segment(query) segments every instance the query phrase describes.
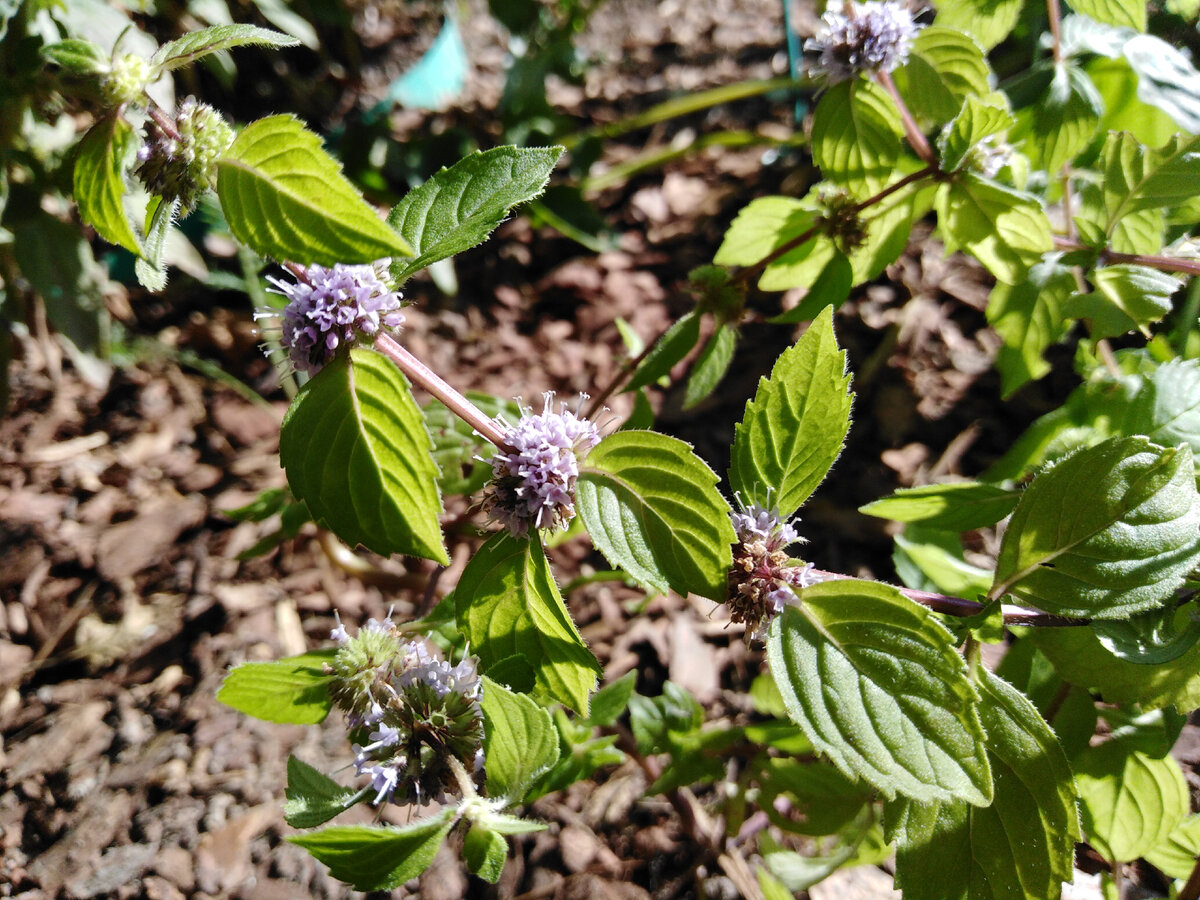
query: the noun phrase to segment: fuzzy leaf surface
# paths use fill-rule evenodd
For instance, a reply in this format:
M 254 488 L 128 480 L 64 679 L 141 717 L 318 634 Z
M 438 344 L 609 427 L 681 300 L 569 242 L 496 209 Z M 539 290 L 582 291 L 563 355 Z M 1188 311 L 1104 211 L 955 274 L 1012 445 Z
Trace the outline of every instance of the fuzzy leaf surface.
M 180 205 L 180 200 L 167 201 L 161 198 L 153 198 L 148 209 L 149 220 L 146 229 L 145 241 L 141 251 L 141 257 L 135 263 L 135 272 L 139 282 L 150 291 L 157 292 L 165 288 L 167 281 L 167 271 L 164 254 L 171 224 Z
M 683 441 L 649 431 L 621 431 L 603 440 L 585 459 L 577 486 L 577 503 L 585 525 L 596 547 L 614 567 L 620 568 L 640 583 L 662 593 L 670 589 L 682 596 L 692 593 L 720 602 L 725 598 L 727 572 L 732 562 L 730 545 L 736 540 L 729 519 L 729 505 L 716 489 L 717 476 Z
M 557 762 L 559 755 L 558 732 L 548 712 L 526 695 L 512 692 L 485 677 L 481 703 L 485 727 L 484 748 L 485 752 L 488 796 L 492 798 L 506 798 L 515 803 L 520 802 L 530 784 Z
M 800 604 L 786 608 L 771 625 L 767 648 L 770 667 L 791 718 L 801 726 L 812 743 L 850 777 L 863 779 L 891 798 L 899 794 L 923 801 L 962 799 L 976 805 L 986 805 L 992 798 L 992 778 L 983 743 L 984 734 L 976 707 L 978 696 L 948 631 L 927 611 L 887 584 L 855 580 L 822 582 L 799 592 Z
M 330 874 L 360 891 L 392 890 L 421 874 L 430 864 L 454 823 L 454 808 L 450 807 L 433 817 L 401 827 L 351 826 L 335 826 L 311 833 L 287 837 L 287 841 L 302 847 L 330 869 Z
M 448 168 L 444 168 L 407 194 L 389 213 L 387 221 L 414 249 L 414 258 L 393 262 L 392 275 L 399 281 L 441 259 L 458 254 L 483 242 L 502 221 L 512 207 L 536 198 L 543 193 L 551 172 L 563 152 L 563 147 L 527 148 L 504 146 L 468 156 Z
M 74 194 L 82 220 L 91 225 L 105 240 L 123 247 L 136 255 L 142 254 L 141 246 L 131 226 L 123 204 L 125 189 L 123 174 L 124 162 L 132 137 L 131 125 L 113 113 L 98 121 L 85 135 L 79 144 L 73 174 Z
M 248 715 L 267 721 L 289 724 L 316 724 L 324 720 L 333 706 L 328 687 L 331 676 L 324 673 L 324 665 L 332 659 L 332 651 L 305 654 L 275 661 L 242 663 L 227 674 L 216 696 L 219 701 Z
M 170 70 L 187 65 L 209 54 L 239 46 L 256 45 L 278 48 L 295 46 L 301 43 L 295 37 L 272 30 L 246 24 L 217 25 L 187 34 L 160 47 L 151 58 L 151 64 Z
M 291 115 L 275 115 L 252 122 L 241 132 L 218 163 L 218 193 L 224 215 L 235 237 L 260 255 L 304 265 L 367 264 L 385 257 L 412 255 L 410 246 L 377 215 L 342 173 L 339 164 L 322 148 L 320 139 Z
M 471 559 L 454 591 L 457 625 L 482 663 L 483 671 L 516 655 L 534 671 L 534 694 L 543 700 L 557 701 L 586 716 L 589 695 L 595 689 L 599 664 L 585 644 L 564 605 L 540 542 L 536 539 L 517 539 L 502 531 L 487 540 Z
M 439 473 L 431 455 L 432 446 L 421 413 L 412 396 L 406 378 L 386 357 L 369 350 L 355 349 L 327 364 L 295 398 L 281 425 L 280 458 L 294 496 L 304 501 L 318 524 L 329 529 L 351 547 L 360 544 L 384 556 L 396 553 L 418 556 L 448 564 L 439 522 L 441 503 L 437 486 Z
M 761 379 L 754 399 L 748 402 L 741 422 L 736 426 L 729 475 L 732 487 L 746 502 L 776 508 L 782 517 L 788 517 L 805 502 L 827 474 L 840 452 L 849 429 L 852 398 L 845 354 L 837 345 L 832 326 L 832 308 L 826 307 L 796 343 L 778 358 L 768 379 Z
M 1121 619 L 1159 605 L 1171 598 L 1200 558 L 1200 506 L 1190 448 L 1163 449 L 1141 437 L 1115 438 L 1073 454 L 1037 477 L 1023 494 L 1002 541 L 996 569 L 995 596 L 1007 592 L 1036 607 L 1056 614 Z
M 294 756 L 288 756 L 286 799 L 284 807 L 284 816 L 288 824 L 297 828 L 311 828 L 320 825 L 355 805 L 367 796 L 368 788 L 356 789 L 344 787 Z

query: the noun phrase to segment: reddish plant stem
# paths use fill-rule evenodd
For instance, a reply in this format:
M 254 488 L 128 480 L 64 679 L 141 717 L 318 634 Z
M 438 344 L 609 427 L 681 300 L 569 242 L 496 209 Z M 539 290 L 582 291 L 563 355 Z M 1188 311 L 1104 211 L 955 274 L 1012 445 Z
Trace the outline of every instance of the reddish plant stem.
M 1184 886 L 1177 896 L 1177 900 L 1200 900 L 1200 859 L 1198 859 Z
M 181 136 L 174 123 L 160 110 L 156 107 L 152 106 L 147 110 L 149 115 L 162 130 L 165 133 L 174 140 L 180 140 Z
M 904 102 L 889 73 L 881 70 L 875 73 L 876 80 L 890 95 L 900 115 L 906 139 L 919 158 L 929 166 L 936 168 L 937 164 L 937 158 L 924 134 L 919 129 L 911 113 Z
M 1052 39 L 1052 52 L 1055 63 L 1061 63 L 1062 59 L 1061 38 L 1061 12 L 1058 0 L 1046 0 L 1049 23 L 1049 29 Z
M 1124 253 L 1106 248 L 1102 248 L 1099 253 L 1100 259 L 1105 262 L 1111 263 L 1139 265 L 1170 273 L 1200 276 L 1200 260 L 1195 260 L 1162 256 Z M 1057 248 L 1070 251 L 1093 249 L 1083 243 L 1056 235 L 1054 241 Z

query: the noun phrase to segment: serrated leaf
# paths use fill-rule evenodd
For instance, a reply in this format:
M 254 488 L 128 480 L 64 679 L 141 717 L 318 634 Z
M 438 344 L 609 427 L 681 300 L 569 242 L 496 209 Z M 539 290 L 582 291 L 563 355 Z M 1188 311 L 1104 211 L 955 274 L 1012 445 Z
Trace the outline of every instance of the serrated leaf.
M 1063 882 L 1073 879 L 1074 844 L 1080 835 L 1073 774 L 1056 736 L 1026 697 L 998 677 L 985 671 L 980 684 L 980 716 L 987 733 L 986 741 L 995 784 L 995 796 L 989 808 L 972 807 L 960 801 L 925 804 L 908 801 L 889 812 L 889 831 L 898 835 L 896 882 L 907 900 L 994 900 L 1012 898 L 1059 900 Z
M 726 233 L 714 259 L 716 265 L 754 265 L 779 247 L 808 230 L 816 223 L 818 211 L 804 201 L 789 197 L 769 196 L 756 199 L 742 208 Z
M 938 23 L 921 30 L 912 41 L 908 62 L 894 73 L 895 82 L 910 110 L 917 116 L 935 123 L 947 122 L 956 116 L 967 99 L 988 94 L 991 71 L 980 47 L 968 33 L 943 26 L 939 18 Z
M 432 442 L 432 455 L 441 473 L 437 482 L 443 495 L 472 495 L 483 488 L 492 475 L 492 468 L 487 461 L 495 452 L 493 445 L 436 399 L 431 399 L 422 409 Z M 522 415 L 519 404 L 476 391 L 466 391 L 465 396 L 487 417 L 503 416 L 515 423 Z
M 941 0 L 937 5 L 936 25 L 967 32 L 980 44 L 985 51 L 989 51 L 1007 37 L 1018 20 L 1023 5 L 1022 0 Z
M 217 25 L 187 34 L 160 47 L 151 58 L 151 64 L 166 70 L 171 70 L 190 64 L 207 55 L 240 46 L 255 45 L 279 48 L 299 45 L 300 41 L 290 35 L 247 24 L 226 24 Z
M 387 221 L 414 249 L 414 258 L 393 263 L 392 276 L 399 282 L 436 261 L 457 254 L 482 243 L 501 222 L 511 208 L 541 195 L 564 147 L 522 148 L 505 146 L 468 156 L 447 169 L 443 169 L 405 196 L 389 213 Z
M 164 260 L 164 253 L 171 225 L 180 207 L 180 201 L 176 199 L 168 202 L 162 198 L 154 197 L 151 202 L 145 240 L 141 250 L 141 257 L 135 262 L 135 272 L 139 282 L 151 292 L 163 291 L 167 283 L 166 264 Z
M 322 148 L 320 139 L 289 114 L 263 118 L 245 127 L 218 163 L 218 192 L 223 212 L 234 236 L 260 255 L 307 265 L 366 264 L 387 257 L 412 255 L 408 243 L 384 223 L 343 175 L 337 162 Z
M 1163 449 L 1140 437 L 1111 439 L 1071 455 L 1038 476 L 1024 493 L 1005 533 L 998 558 L 993 596 L 1007 593 L 1048 612 L 1097 618 L 1122 618 L 1158 606 L 1171 598 L 1200 558 L 1200 498 L 1197 494 L 1190 448 Z
M 391 890 L 420 875 L 430 864 L 454 823 L 455 807 L 450 807 L 435 816 L 402 827 L 336 826 L 312 833 L 287 837 L 287 841 L 302 847 L 329 869 L 331 875 L 361 891 Z
M 1145 266 L 1118 264 L 1095 269 L 1089 276 L 1097 291 L 1085 294 L 1074 293 L 1063 306 L 1063 312 L 1071 317 L 1088 319 L 1090 326 L 1090 335 L 1095 340 L 1122 335 L 1130 331 L 1139 330 L 1149 338 L 1148 325 L 1161 320 L 1171 309 L 1171 296 L 1183 285 L 1180 280 L 1170 275 Z
M 1181 879 L 1189 878 L 1200 857 L 1200 814 L 1194 814 L 1182 820 L 1163 841 L 1143 854 L 1145 859 L 1170 877 Z
M 248 715 L 267 721 L 290 724 L 316 724 L 324 720 L 333 706 L 328 687 L 331 676 L 324 671 L 324 665 L 332 660 L 333 651 L 319 651 L 270 662 L 244 663 L 231 670 L 225 678 L 216 696 L 219 701 Z
M 1090 17 L 1099 22 L 1120 27 L 1127 27 L 1142 31 L 1146 30 L 1146 0 L 1073 0 L 1071 6 L 1076 12 Z
M 1049 373 L 1051 367 L 1044 357 L 1046 349 L 1064 339 L 1072 321 L 1063 313 L 1063 307 L 1078 286 L 1069 268 L 1060 263 L 1058 257 L 1051 255 L 1031 268 L 1026 278 L 1013 285 L 998 283 L 990 295 L 986 310 L 988 321 L 1004 341 L 997 354 L 996 365 L 1001 374 L 1002 394 L 1006 398 L 1029 381 L 1039 379 Z
M 558 702 L 586 716 L 589 695 L 595 688 L 599 665 L 583 641 L 564 604 L 539 541 L 514 538 L 504 531 L 487 540 L 468 563 L 454 592 L 457 624 L 491 678 L 500 678 L 490 667 L 516 656 L 528 665 L 534 674 L 534 696 Z
M 999 281 L 1015 285 L 1026 277 L 1030 267 L 1038 261 L 1042 253 L 1050 251 L 1053 245 L 1049 222 L 1040 205 L 1030 196 L 969 173 L 964 173 L 939 192 L 936 207 L 948 248 L 964 247 L 977 257 Z
M 694 348 L 699 338 L 700 315 L 693 311 L 686 314 L 671 325 L 637 367 L 630 380 L 623 389 L 623 392 L 634 391 L 651 384 L 668 375 L 671 369 Z
M 69 39 L 42 47 L 40 53 L 45 59 L 71 73 L 80 75 L 97 74 L 108 70 L 110 63 L 109 56 L 97 45 L 87 40 Z
M 682 409 L 690 409 L 711 395 L 727 372 L 732 362 L 737 342 L 737 329 L 728 325 L 722 325 L 711 336 L 696 361 L 688 378 Z
M 527 696 L 510 691 L 485 677 L 481 705 L 483 713 L 485 734 L 484 741 L 488 796 L 494 799 L 503 798 L 511 805 L 521 802 L 528 787 L 557 762 L 559 755 L 558 733 L 548 712 Z
M 477 823 L 473 823 L 463 842 L 463 858 L 470 872 L 478 877 L 491 884 L 497 883 L 501 875 L 507 858 L 508 848 L 507 840 L 501 835 Z
M 621 569 L 640 583 L 662 593 L 670 589 L 683 596 L 692 593 L 720 602 L 725 598 L 727 574 L 732 561 L 730 546 L 736 538 L 729 521 L 729 505 L 716 489 L 717 476 L 682 441 L 649 431 L 621 431 L 603 440 L 584 460 L 577 486 L 577 502 L 584 524 L 596 547 L 614 567 Z
M 1167 113 L 1180 128 L 1192 134 L 1200 133 L 1200 74 L 1187 56 L 1169 43 L 1154 35 L 1138 34 L 1125 43 L 1122 54 L 1138 77 L 1137 95 L 1140 100 Z
M 1017 136 L 1027 137 L 1023 148 L 1034 166 L 1045 170 L 1053 176 L 1095 139 L 1100 119 L 1104 111 L 1103 101 L 1086 73 L 1071 63 L 1060 63 L 1053 66 L 1047 83 L 1032 106 L 1020 112 L 1022 125 Z
M 368 789 L 354 789 L 344 787 L 294 756 L 288 756 L 286 802 L 284 806 L 284 816 L 288 824 L 297 828 L 310 828 L 320 825 L 350 808 L 367 797 Z
M 920 522 L 927 526 L 960 532 L 993 525 L 1012 512 L 1021 496 L 1016 492 L 974 481 L 968 481 L 900 489 L 891 495 L 859 508 L 860 513 L 901 522 Z
M 937 142 L 943 171 L 954 171 L 963 165 L 970 150 L 986 138 L 1005 132 L 1015 121 L 1007 109 L 986 103 L 973 96 L 968 96 L 958 114 L 944 129 Z
M 817 584 L 799 592 L 799 604 L 785 608 L 771 626 L 767 646 L 770 667 L 791 718 L 801 725 L 817 750 L 827 755 L 848 776 L 865 780 L 890 798 L 900 794 L 921 800 L 959 799 L 985 806 L 992 798 L 992 782 L 976 705 L 978 697 L 950 635 L 929 611 L 903 596 L 896 588 L 875 582 L 840 580 Z
M 431 457 L 431 443 L 421 415 L 402 373 L 386 358 L 370 350 L 355 349 L 327 364 L 296 397 L 281 424 L 280 459 L 294 497 L 304 501 L 318 524 L 329 529 L 351 547 L 360 544 L 384 556 L 398 553 L 423 557 L 448 564 L 438 520 L 442 507 L 437 488 L 438 470 Z
M 901 124 L 898 112 L 885 90 L 872 82 L 857 79 L 834 85 L 824 94 L 814 111 L 811 147 L 814 161 L 821 170 L 824 179 L 847 189 L 850 193 L 864 198 L 881 190 L 891 178 L 901 150 Z
M 123 204 L 125 189 L 123 173 L 124 162 L 132 135 L 132 130 L 128 123 L 114 113 L 98 121 L 86 134 L 79 144 L 73 174 L 74 194 L 81 218 L 106 240 L 140 255 L 143 250 L 131 226 Z
M 1160 209 L 1182 203 L 1195 195 L 1195 185 L 1200 175 L 1200 139 L 1177 136 L 1159 150 L 1145 148 L 1129 133 L 1110 133 L 1103 148 L 1100 163 L 1105 207 L 1108 216 L 1105 229 L 1108 233 L 1123 216 L 1145 209 Z
M 1113 862 L 1128 862 L 1137 859 L 1163 842 L 1189 811 L 1188 788 L 1178 764 L 1172 757 L 1156 758 L 1131 748 L 1119 740 L 1110 740 L 1102 744 L 1085 749 L 1074 761 L 1076 780 L 1082 802 L 1081 809 L 1086 838 L 1102 856 Z
M 827 308 L 812 323 L 801 338 L 778 358 L 768 379 L 761 379 L 754 399 L 748 403 L 741 422 L 736 426 L 729 475 L 731 486 L 746 504 L 756 503 L 766 508 L 775 508 L 786 519 L 814 492 L 840 453 L 850 424 L 851 392 L 844 351 L 838 349 L 833 330 L 831 308 Z

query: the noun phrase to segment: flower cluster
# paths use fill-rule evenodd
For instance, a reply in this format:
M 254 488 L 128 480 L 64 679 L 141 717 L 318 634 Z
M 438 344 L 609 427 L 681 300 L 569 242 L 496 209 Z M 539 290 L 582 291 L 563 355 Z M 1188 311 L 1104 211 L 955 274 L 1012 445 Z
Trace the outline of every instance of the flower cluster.
M 797 564 L 785 553 L 785 548 L 800 539 L 794 527 L 781 519 L 775 511 L 753 504 L 744 510 L 731 512 L 731 521 L 738 541 L 733 547 L 733 563 L 728 576 L 728 605 L 732 622 L 747 624 L 747 640 L 764 640 L 770 623 L 794 597 L 794 590 L 816 583 L 818 579 L 810 564 Z
M 547 392 L 542 413 L 535 415 L 527 406 L 515 427 L 503 422 L 509 449 L 501 449 L 492 457 L 493 478 L 484 497 L 484 509 L 516 537 L 526 536 L 531 528 L 565 529 L 575 514 L 574 500 L 580 462 L 600 440 L 599 430 L 593 422 L 579 417 L 564 406 L 557 413 L 552 410 L 553 395 Z
M 101 81 L 101 92 L 106 105 L 116 106 L 141 100 L 154 74 L 154 70 L 149 61 L 136 54 L 126 54 L 114 60 L 110 70 Z
M 176 116 L 173 134 L 154 118 L 148 119 L 145 128 L 146 139 L 138 154 L 136 173 L 149 192 L 168 201 L 179 200 L 182 214 L 188 214 L 203 193 L 216 186 L 217 161 L 234 140 L 234 131 L 213 108 L 190 97 L 181 104 Z
M 805 42 L 805 50 L 819 55 L 811 67 L 812 74 L 832 84 L 848 80 L 861 72 L 889 72 L 906 63 L 911 43 L 921 26 L 914 22 L 911 12 L 898 0 L 858 3 L 848 0 L 843 4 L 842 12 L 827 11 L 822 18 L 822 26 L 816 35 Z
M 274 288 L 268 289 L 289 299 L 282 315 L 280 339 L 292 366 L 312 376 L 335 356 L 339 349 L 372 338 L 381 328 L 398 329 L 404 324 L 403 294 L 390 288 L 384 280 L 386 261 L 370 265 L 335 265 L 331 269 L 315 264 L 306 268 L 296 284 L 268 276 Z M 255 313 L 258 319 L 279 316 L 278 310 L 267 309 Z
M 482 686 L 473 657 L 465 657 L 457 665 L 435 658 L 421 641 L 403 642 L 390 617 L 380 622 L 372 619 L 352 638 L 340 622 L 330 635 L 340 646 L 332 664 L 331 697 L 346 716 L 353 735 L 356 773 L 369 777 L 374 805 L 386 801 L 423 803 L 442 798 L 446 789 L 456 786 L 454 759 L 464 772 L 477 773 L 482 767 L 483 720 L 480 702 Z

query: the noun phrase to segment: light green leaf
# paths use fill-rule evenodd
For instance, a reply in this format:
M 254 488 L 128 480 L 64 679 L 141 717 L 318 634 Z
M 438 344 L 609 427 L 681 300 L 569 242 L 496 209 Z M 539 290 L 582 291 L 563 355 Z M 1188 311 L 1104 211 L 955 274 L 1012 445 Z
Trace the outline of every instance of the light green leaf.
M 1139 78 L 1124 58 L 1092 57 L 1084 67 L 1101 95 L 1106 111 L 1100 126 L 1100 133 L 1128 132 L 1148 147 L 1161 147 L 1170 141 L 1178 130 L 1175 121 L 1162 110 L 1140 100 L 1137 93 Z M 1117 48 L 1118 54 L 1125 41 L 1122 37 Z
M 838 84 L 828 90 L 818 103 L 814 112 L 811 148 L 814 161 L 821 170 L 824 179 L 838 185 L 863 198 L 881 190 L 890 179 L 900 154 L 902 126 L 894 104 L 884 89 L 871 82 L 859 79 Z
M 990 50 L 1007 37 L 1018 20 L 1023 5 L 1022 0 L 940 0 L 937 5 L 936 24 L 952 30 L 961 30 L 969 34 L 986 50 Z
M 310 828 L 320 825 L 350 808 L 367 797 L 368 789 L 354 789 L 344 787 L 294 756 L 288 756 L 286 802 L 284 806 L 284 816 L 288 824 L 297 828 Z
M 896 85 L 909 108 L 918 117 L 937 124 L 949 121 L 957 115 L 967 99 L 982 97 L 991 91 L 989 79 L 991 72 L 980 46 L 965 31 L 944 27 L 939 18 L 937 23 L 920 31 L 912 43 L 907 64 L 893 73 Z
M 1024 150 L 1036 168 L 1044 169 L 1053 176 L 1095 139 L 1100 119 L 1104 111 L 1103 100 L 1085 72 L 1070 63 L 1059 63 L 1052 68 L 1050 78 L 1033 105 L 1020 112 L 1022 126 L 1013 137 L 1025 137 Z
M 900 489 L 891 495 L 859 508 L 860 513 L 901 522 L 920 522 L 928 526 L 959 532 L 985 527 L 994 524 L 1012 512 L 1016 505 L 1020 495 L 1013 491 L 974 481 L 967 481 Z
M 1182 203 L 1195 196 L 1195 186 L 1200 176 L 1200 139 L 1177 136 L 1159 150 L 1146 149 L 1129 133 L 1110 133 L 1103 148 L 1099 165 L 1104 195 L 1104 205 L 1108 215 L 1105 231 L 1111 233 L 1116 223 L 1124 216 L 1142 209 L 1162 209 Z
M 294 497 L 304 501 L 318 524 L 329 529 L 350 546 L 360 544 L 382 555 L 408 554 L 448 563 L 438 520 L 442 507 L 437 487 L 438 470 L 431 456 L 431 443 L 421 415 L 402 373 L 388 359 L 370 350 L 355 349 L 327 364 L 305 387 L 290 406 L 281 427 L 280 458 Z
M 925 804 L 908 801 L 889 811 L 889 830 L 898 837 L 896 880 L 906 900 L 1003 900 L 1022 897 L 1031 900 L 1058 900 L 1063 882 L 1073 880 L 1074 843 L 1081 837 L 1072 772 L 1056 736 L 1025 696 L 986 670 L 980 683 L 980 717 L 988 735 L 986 741 L 996 789 L 992 805 L 981 809 L 956 800 Z
M 421 874 L 430 864 L 454 823 L 455 807 L 448 807 L 436 815 L 402 827 L 352 826 L 335 826 L 312 833 L 287 837 L 288 841 L 304 848 L 314 857 L 328 867 L 331 875 L 361 891 L 392 890 Z
M 1141 32 L 1146 30 L 1146 0 L 1073 0 L 1071 6 L 1076 12 L 1090 17 L 1099 22 L 1120 27 L 1129 27 Z
M 1190 448 L 1163 449 L 1142 437 L 1116 438 L 1070 455 L 1037 477 L 1022 496 L 1005 532 L 997 562 L 994 597 L 1006 592 L 1047 612 L 1098 618 L 1123 618 L 1166 602 L 1182 584 L 1187 572 L 1200 561 L 1200 506 Z
M 471 873 L 491 884 L 497 883 L 502 873 L 507 858 L 508 844 L 504 836 L 491 830 L 476 822 L 470 828 L 463 842 L 463 858 Z
M 467 156 L 449 168 L 444 168 L 405 196 L 389 213 L 387 221 L 414 249 L 414 259 L 393 262 L 392 275 L 400 282 L 436 261 L 462 252 L 483 242 L 502 221 L 512 207 L 536 198 L 543 193 L 551 171 L 564 151 L 563 147 L 525 148 L 506 146 Z
M 93 228 L 105 240 L 135 254 L 141 254 L 142 250 L 125 211 L 125 159 L 134 134 L 129 123 L 114 113 L 95 123 L 80 141 L 74 169 L 74 196 L 79 207 L 79 217 Z
M 727 325 L 722 325 L 712 335 L 696 361 L 688 378 L 683 405 L 684 410 L 690 409 L 712 394 L 728 370 L 733 358 L 737 342 L 737 328 Z
M 1179 766 L 1172 757 L 1156 758 L 1130 748 L 1124 741 L 1111 740 L 1086 749 L 1073 761 L 1082 804 L 1081 809 L 1086 838 L 1102 856 L 1113 862 L 1131 862 L 1161 844 L 1189 811 L 1188 788 Z
M 1180 128 L 1192 134 L 1200 133 L 1200 74 L 1186 55 L 1171 44 L 1154 35 L 1138 34 L 1124 44 L 1123 56 L 1138 77 L 1137 95 L 1139 99 L 1167 113 Z
M 973 96 L 968 96 L 964 102 L 961 110 L 942 132 L 937 141 L 943 171 L 953 171 L 963 166 L 972 148 L 987 138 L 1007 131 L 1016 121 L 1006 108 L 986 103 Z
M 69 39 L 42 47 L 40 51 L 42 57 L 72 74 L 85 75 L 106 72 L 110 66 L 109 56 L 97 45 L 87 40 Z
M 668 375 L 671 369 L 693 349 L 699 339 L 700 315 L 694 311 L 685 314 L 666 331 L 637 367 L 623 392 L 634 391 L 651 384 Z
M 727 231 L 714 259 L 716 265 L 752 265 L 759 262 L 776 249 L 814 226 L 819 212 L 809 203 L 789 197 L 769 196 L 756 199 L 741 210 Z M 810 246 L 811 242 L 806 242 L 804 246 Z
M 976 705 L 978 697 L 950 635 L 929 611 L 903 596 L 897 588 L 874 582 L 839 579 L 800 590 L 798 605 L 786 608 L 771 625 L 767 648 L 770 667 L 791 718 L 802 726 L 815 747 L 852 778 L 862 778 L 890 798 L 900 794 L 921 800 L 959 799 L 985 806 L 992 798 L 992 782 Z
M 135 273 L 140 283 L 150 291 L 155 292 L 161 291 L 167 283 L 166 264 L 164 260 L 164 253 L 171 225 L 180 206 L 180 201 L 176 199 L 168 202 L 161 198 L 155 197 L 151 201 L 148 211 L 150 217 L 142 250 L 142 257 L 135 262 Z
M 487 673 L 495 664 L 518 657 L 534 672 L 534 695 L 544 700 L 556 701 L 586 716 L 589 695 L 595 688 L 599 664 L 583 642 L 564 604 L 539 541 L 514 538 L 502 531 L 485 542 L 468 563 L 454 592 L 457 624 Z M 500 673 L 493 671 L 490 676 L 497 679 Z
M 939 192 L 936 205 L 948 250 L 963 247 L 976 256 L 999 281 L 1015 285 L 1026 277 L 1030 267 L 1038 261 L 1041 254 L 1054 248 L 1049 223 L 1039 203 L 1030 196 L 965 172 Z
M 807 290 L 803 300 L 793 308 L 769 319 L 772 324 L 792 324 L 813 320 L 827 306 L 838 309 L 847 298 L 854 283 L 854 271 L 850 260 L 840 252 L 833 255 Z
M 1145 266 L 1118 264 L 1095 269 L 1089 276 L 1097 291 L 1085 294 L 1074 293 L 1063 306 L 1063 312 L 1070 317 L 1089 319 L 1090 335 L 1095 340 L 1122 335 L 1130 331 L 1139 330 L 1146 336 L 1150 336 L 1148 325 L 1161 320 L 1171 309 L 1171 296 L 1183 285 L 1180 280 L 1170 275 Z
M 636 680 L 636 671 L 632 670 L 620 678 L 602 688 L 593 696 L 588 722 L 592 725 L 602 727 L 611 726 L 625 710 L 633 693 Z
M 229 671 L 216 695 L 219 701 L 248 715 L 267 721 L 291 724 L 315 724 L 324 720 L 333 706 L 328 687 L 331 676 L 324 671 L 324 665 L 332 660 L 333 651 L 319 651 L 276 661 L 244 663 Z
M 832 309 L 827 307 L 812 323 L 801 338 L 777 359 L 769 379 L 761 379 L 754 399 L 748 403 L 741 423 L 736 426 L 729 475 L 731 486 L 746 502 L 776 509 L 786 519 L 815 491 L 840 453 L 850 424 L 851 392 L 844 351 L 838 349 L 832 326 Z
M 577 486 L 577 502 L 585 525 L 596 547 L 613 566 L 623 570 L 640 583 L 662 593 L 670 589 L 683 596 L 692 593 L 720 602 L 725 598 L 727 573 L 732 561 L 730 546 L 736 539 L 729 521 L 729 507 L 716 488 L 717 476 L 682 441 L 649 431 L 621 431 L 606 438 L 585 459 Z
M 260 255 L 307 265 L 366 264 L 386 257 L 412 255 L 408 243 L 385 224 L 340 171 L 338 163 L 323 150 L 320 139 L 290 115 L 274 115 L 249 124 L 218 162 L 218 193 L 224 215 L 235 237 Z
M 239 46 L 256 45 L 278 48 L 295 46 L 300 43 L 296 38 L 279 32 L 246 24 L 217 25 L 187 34 L 160 47 L 150 60 L 152 64 L 166 70 L 172 70 L 192 63 L 209 54 Z
M 893 562 L 898 576 L 906 586 L 914 589 L 935 591 L 969 599 L 984 597 L 991 583 L 992 571 L 965 562 L 961 543 L 956 533 L 910 523 L 903 534 L 894 536 Z
M 1200 856 L 1200 814 L 1194 814 L 1182 820 L 1163 841 L 1143 854 L 1145 859 L 1170 877 L 1184 879 L 1189 877 L 1195 867 Z
M 1078 288 L 1069 268 L 1059 264 L 1057 255 L 1050 255 L 1030 269 L 1027 277 L 1015 284 L 998 283 L 990 295 L 986 310 L 988 321 L 1004 341 L 997 354 L 996 366 L 1000 370 L 1003 396 L 1007 397 L 1030 380 L 1038 380 L 1050 372 L 1051 367 L 1044 357 L 1044 351 L 1064 338 L 1072 323 L 1063 312 L 1063 306 Z
M 488 796 L 494 799 L 503 798 L 511 804 L 521 803 L 528 787 L 557 762 L 559 755 L 558 733 L 548 712 L 526 695 L 514 693 L 485 677 L 481 703 L 484 719 L 485 736 L 484 741 Z
M 487 461 L 495 452 L 494 446 L 436 399 L 431 399 L 422 409 L 433 445 L 432 455 L 441 473 L 438 483 L 443 495 L 471 495 L 481 490 L 492 476 L 492 467 Z M 514 424 L 522 415 L 519 404 L 476 391 L 465 391 L 466 398 L 488 417 L 504 416 Z

